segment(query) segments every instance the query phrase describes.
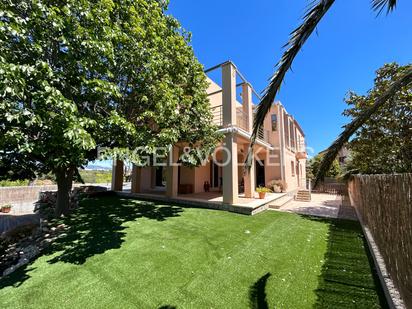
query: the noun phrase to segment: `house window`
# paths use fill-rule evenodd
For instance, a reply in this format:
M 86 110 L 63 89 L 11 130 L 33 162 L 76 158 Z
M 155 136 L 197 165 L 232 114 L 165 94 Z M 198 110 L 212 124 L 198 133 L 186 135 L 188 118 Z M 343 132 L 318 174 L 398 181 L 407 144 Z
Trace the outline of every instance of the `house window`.
M 294 161 L 291 161 L 291 169 L 292 177 L 296 176 L 295 175 L 295 166 Z
M 283 122 L 284 132 L 284 136 L 286 143 L 286 147 L 288 148 L 290 147 L 289 132 L 289 119 L 286 113 L 284 115 Z
M 291 141 L 290 146 L 292 150 L 295 150 L 295 134 L 294 134 L 295 132 L 293 122 L 290 122 L 290 126 L 289 127 L 290 131 L 290 135 Z
M 272 114 L 271 117 L 271 119 L 272 131 L 276 131 L 277 129 L 277 116 L 276 114 Z

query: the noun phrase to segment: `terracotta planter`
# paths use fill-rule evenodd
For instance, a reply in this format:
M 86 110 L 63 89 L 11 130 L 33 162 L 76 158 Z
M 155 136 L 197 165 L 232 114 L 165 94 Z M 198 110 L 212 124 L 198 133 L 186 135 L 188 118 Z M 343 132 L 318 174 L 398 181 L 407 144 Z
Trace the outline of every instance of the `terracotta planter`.
M 259 196 L 259 199 L 264 199 L 266 195 L 266 192 L 258 192 Z
M 5 213 L 9 213 L 11 210 L 11 208 L 3 208 L 2 206 L 1 211 L 1 212 Z

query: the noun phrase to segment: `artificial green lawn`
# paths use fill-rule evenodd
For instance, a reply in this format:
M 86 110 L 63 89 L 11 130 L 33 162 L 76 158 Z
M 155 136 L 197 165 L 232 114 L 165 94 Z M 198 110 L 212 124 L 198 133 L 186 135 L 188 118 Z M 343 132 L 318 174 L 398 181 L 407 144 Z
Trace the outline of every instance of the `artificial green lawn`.
M 65 221 L 71 228 L 47 253 L 25 268 L 0 281 L 0 308 L 223 308 L 338 308 L 380 308 L 380 293 L 371 269 L 358 223 L 344 221 L 340 222 L 316 219 L 292 214 L 269 211 L 252 217 L 220 211 L 191 208 L 110 197 L 85 200 L 75 214 Z

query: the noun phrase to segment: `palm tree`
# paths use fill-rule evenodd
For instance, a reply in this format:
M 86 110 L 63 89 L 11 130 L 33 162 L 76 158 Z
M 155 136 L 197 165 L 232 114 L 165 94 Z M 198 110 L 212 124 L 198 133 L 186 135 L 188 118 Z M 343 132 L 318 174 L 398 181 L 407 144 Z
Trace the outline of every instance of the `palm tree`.
M 264 90 L 264 94 L 258 106 L 253 127 L 252 142 L 252 146 L 268 112 L 275 98 L 279 91 L 286 73 L 291 67 L 294 60 L 304 44 L 316 28 L 320 21 L 330 8 L 334 4 L 335 0 L 314 0 L 311 3 L 303 19 L 302 24 L 291 33 L 288 43 L 284 46 L 286 49 L 281 59 L 276 66 L 277 70 L 271 79 L 268 87 Z M 398 90 L 412 82 L 412 66 L 397 81 L 393 83 L 389 89 L 380 97 L 375 102 L 373 106 L 344 127 L 344 130 L 328 149 L 321 164 L 319 171 L 316 177 L 315 185 L 319 183 L 323 178 L 342 147 L 363 123 L 395 94 Z M 386 8 L 389 14 L 396 6 L 398 0 L 372 0 L 372 8 L 380 13 Z M 249 151 L 247 162 L 248 166 L 251 161 L 251 151 Z

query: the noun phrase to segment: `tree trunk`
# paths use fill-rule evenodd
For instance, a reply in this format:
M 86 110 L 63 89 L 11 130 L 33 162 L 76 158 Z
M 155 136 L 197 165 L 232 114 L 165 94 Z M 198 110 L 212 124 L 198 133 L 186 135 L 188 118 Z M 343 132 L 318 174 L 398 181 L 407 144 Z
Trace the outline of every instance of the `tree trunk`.
M 57 198 L 55 212 L 56 217 L 60 217 L 62 215 L 67 215 L 69 212 L 70 199 L 70 195 L 72 187 L 73 175 L 74 171 L 72 167 L 67 169 L 60 169 L 55 172 L 58 190 L 57 193 Z

